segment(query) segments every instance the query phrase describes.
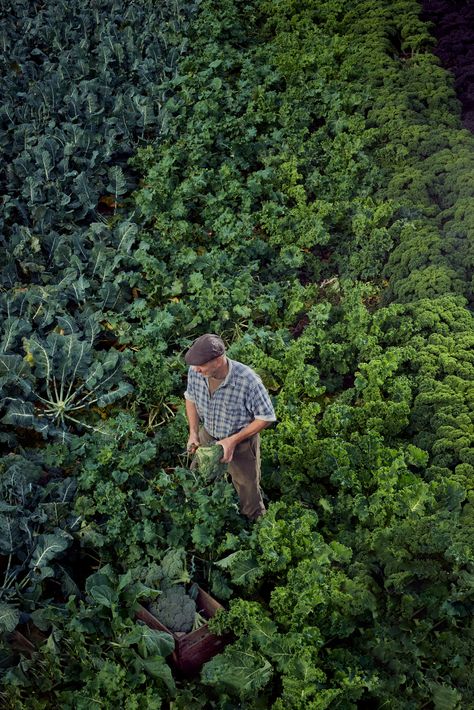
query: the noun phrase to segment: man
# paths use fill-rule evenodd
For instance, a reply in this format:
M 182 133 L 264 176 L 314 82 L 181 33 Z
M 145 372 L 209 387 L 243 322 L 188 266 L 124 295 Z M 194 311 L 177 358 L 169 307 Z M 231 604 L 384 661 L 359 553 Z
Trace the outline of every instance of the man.
M 208 333 L 197 338 L 185 355 L 185 361 L 189 365 L 187 389 L 184 395 L 186 411 L 189 426 L 188 451 L 193 451 L 201 444 L 205 445 L 215 442 L 223 447 L 222 462 L 228 463 L 233 484 L 239 496 L 241 513 L 252 520 L 265 513 L 260 486 L 260 465 L 259 432 L 277 419 L 269 396 L 259 376 L 249 367 L 226 356 L 224 342 L 217 335 Z

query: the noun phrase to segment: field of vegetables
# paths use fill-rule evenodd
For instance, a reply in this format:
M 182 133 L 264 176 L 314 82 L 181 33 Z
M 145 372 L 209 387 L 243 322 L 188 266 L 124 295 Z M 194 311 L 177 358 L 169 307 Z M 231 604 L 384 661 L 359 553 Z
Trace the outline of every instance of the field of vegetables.
M 0 189 L 3 207 L 0 230 L 0 705 L 7 710 L 143 710 L 308 710 L 369 708 L 455 710 L 474 708 L 474 317 L 474 136 L 464 128 L 453 80 L 433 52 L 434 38 L 416 0 L 138 0 L 132 4 L 109 0 L 1 0 L 0 40 L 5 61 L 0 68 Z M 268 514 L 251 525 L 239 513 L 235 491 L 224 475 L 211 482 L 189 467 L 184 401 L 186 347 L 203 332 L 220 333 L 231 356 L 255 368 L 272 396 L 278 421 L 262 435 L 263 486 L 267 497 Z M 198 584 L 225 607 L 208 625 L 231 641 L 193 676 L 184 678 L 171 669 L 172 637 L 136 621 L 138 605 L 161 608 L 172 584 Z

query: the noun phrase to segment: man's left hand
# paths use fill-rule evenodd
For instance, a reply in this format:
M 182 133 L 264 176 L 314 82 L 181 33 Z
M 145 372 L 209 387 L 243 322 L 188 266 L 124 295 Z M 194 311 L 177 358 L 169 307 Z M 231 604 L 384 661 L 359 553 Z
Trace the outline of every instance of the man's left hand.
M 223 455 L 220 461 L 222 463 L 230 463 L 232 460 L 236 444 L 230 437 L 226 437 L 216 442 L 222 446 L 224 451 Z

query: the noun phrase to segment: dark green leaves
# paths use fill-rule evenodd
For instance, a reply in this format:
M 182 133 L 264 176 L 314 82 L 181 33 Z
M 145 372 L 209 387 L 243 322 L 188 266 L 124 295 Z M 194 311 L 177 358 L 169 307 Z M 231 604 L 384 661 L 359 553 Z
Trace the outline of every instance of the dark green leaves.
M 18 610 L 4 603 L 0 603 L 0 631 L 1 633 L 13 631 L 18 623 L 20 615 Z
M 121 357 L 115 349 L 97 354 L 93 348 L 93 341 L 97 328 L 97 318 L 86 318 L 82 331 L 74 317 L 60 316 L 56 330 L 43 337 L 36 335 L 21 340 L 27 357 L 6 353 L 0 355 L 0 379 L 7 394 L 3 400 L 5 411 L 3 419 L 4 423 L 25 428 L 34 428 L 46 437 L 48 433 L 56 434 L 67 427 L 80 424 L 81 413 L 94 405 L 105 408 L 133 391 L 131 385 L 121 380 L 120 371 Z M 4 336 L 5 344 L 13 348 L 19 343 L 20 332 L 11 328 Z M 92 426 L 84 421 L 84 427 Z

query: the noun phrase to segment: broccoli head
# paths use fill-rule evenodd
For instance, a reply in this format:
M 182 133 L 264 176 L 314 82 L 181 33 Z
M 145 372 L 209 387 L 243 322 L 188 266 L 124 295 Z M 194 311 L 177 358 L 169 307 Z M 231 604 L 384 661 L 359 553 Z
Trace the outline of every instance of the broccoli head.
M 168 628 L 174 632 L 188 632 L 193 628 L 196 615 L 196 603 L 186 592 L 184 586 L 180 585 L 174 585 L 165 589 L 154 604 L 150 605 L 150 612 L 155 616 Z

